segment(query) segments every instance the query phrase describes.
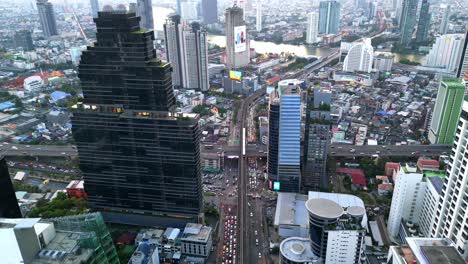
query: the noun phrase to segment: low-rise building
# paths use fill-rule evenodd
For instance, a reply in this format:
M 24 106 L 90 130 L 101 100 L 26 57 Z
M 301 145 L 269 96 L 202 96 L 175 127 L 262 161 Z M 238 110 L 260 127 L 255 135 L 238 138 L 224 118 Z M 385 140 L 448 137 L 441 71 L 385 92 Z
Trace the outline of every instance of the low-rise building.
M 200 224 L 188 223 L 186 226 L 180 239 L 181 243 L 182 254 L 186 255 L 207 257 L 210 255 L 212 248 L 212 228 L 210 227 L 204 226 Z

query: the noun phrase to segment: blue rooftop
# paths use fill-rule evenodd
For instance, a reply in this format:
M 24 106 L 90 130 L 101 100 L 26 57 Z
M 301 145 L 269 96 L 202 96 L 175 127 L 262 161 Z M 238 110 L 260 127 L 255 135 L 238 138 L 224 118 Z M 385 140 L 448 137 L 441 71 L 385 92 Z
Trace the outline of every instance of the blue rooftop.
M 55 102 L 56 102 L 67 97 L 68 96 L 70 96 L 70 94 L 60 91 L 54 91 L 54 92 L 50 94 L 51 99 Z
M 16 104 L 10 101 L 8 101 L 6 102 L 0 103 L 0 110 L 3 110 L 14 107 L 15 105 Z

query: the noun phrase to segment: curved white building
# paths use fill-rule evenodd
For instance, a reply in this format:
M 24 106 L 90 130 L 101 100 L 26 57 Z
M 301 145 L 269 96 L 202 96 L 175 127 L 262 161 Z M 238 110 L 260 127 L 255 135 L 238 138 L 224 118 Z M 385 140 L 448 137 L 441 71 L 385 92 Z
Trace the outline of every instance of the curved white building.
M 310 239 L 306 238 L 295 237 L 291 237 L 286 239 L 281 242 L 280 247 L 280 264 L 289 264 L 310 263 L 321 263 L 318 257 L 313 254 L 310 245 Z
M 33 92 L 39 90 L 44 84 L 42 78 L 39 76 L 32 76 L 27 78 L 26 78 L 23 83 L 23 86 L 25 90 L 29 92 Z
M 367 73 L 371 72 L 374 58 L 374 50 L 370 42 L 370 38 L 363 41 L 363 42 L 355 44 L 349 49 L 348 54 L 344 60 L 343 67 L 343 71 L 348 72 L 367 72 Z

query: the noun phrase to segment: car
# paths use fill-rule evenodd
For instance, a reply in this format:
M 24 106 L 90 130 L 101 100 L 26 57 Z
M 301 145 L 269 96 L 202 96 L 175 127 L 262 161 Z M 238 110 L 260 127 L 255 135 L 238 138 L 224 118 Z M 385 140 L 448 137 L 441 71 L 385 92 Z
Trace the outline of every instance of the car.
M 262 256 L 260 252 L 258 254 L 258 258 L 261 258 Z
M 259 243 L 258 239 L 255 240 L 256 246 L 260 245 L 259 244 Z
M 11 149 L 15 150 L 19 149 L 15 146 L 12 146 Z
M 335 155 L 337 153 L 335 152 L 331 152 L 332 155 Z
M 382 153 L 379 151 L 374 152 L 377 154 L 378 154 Z
M 365 155 L 365 153 L 361 152 L 360 155 Z
M 258 235 L 258 231 L 256 229 L 254 232 L 256 236 Z
M 355 149 L 351 149 L 350 152 L 353 153 L 357 151 Z

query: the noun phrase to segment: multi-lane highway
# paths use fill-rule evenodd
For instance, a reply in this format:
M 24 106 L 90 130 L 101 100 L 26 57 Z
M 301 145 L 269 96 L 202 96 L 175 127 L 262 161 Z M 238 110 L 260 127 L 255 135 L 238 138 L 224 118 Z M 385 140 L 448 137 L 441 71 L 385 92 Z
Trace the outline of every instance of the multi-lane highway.
M 380 145 L 372 146 L 366 145 L 362 146 L 348 145 L 330 145 L 328 152 L 329 156 L 336 157 L 346 157 L 387 156 L 404 156 L 408 157 L 429 156 L 449 155 L 452 145 L 399 145 L 401 146 L 393 145 Z

